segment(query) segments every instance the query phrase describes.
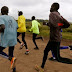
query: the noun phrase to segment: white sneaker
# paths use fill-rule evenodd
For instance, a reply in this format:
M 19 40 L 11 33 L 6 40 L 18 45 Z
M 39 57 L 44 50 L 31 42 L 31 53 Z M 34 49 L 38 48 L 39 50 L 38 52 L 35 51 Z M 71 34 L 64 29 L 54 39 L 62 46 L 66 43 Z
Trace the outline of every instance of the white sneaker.
M 20 49 L 21 49 L 26 45 L 24 43 L 21 43 Z

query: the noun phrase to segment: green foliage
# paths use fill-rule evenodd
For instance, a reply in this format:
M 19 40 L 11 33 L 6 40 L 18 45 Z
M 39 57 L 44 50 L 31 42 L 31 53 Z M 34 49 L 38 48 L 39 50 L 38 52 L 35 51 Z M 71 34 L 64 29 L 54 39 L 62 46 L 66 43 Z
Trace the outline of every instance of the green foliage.
M 62 35 L 63 40 L 64 39 L 68 39 L 72 40 L 72 33 L 70 32 L 63 32 Z

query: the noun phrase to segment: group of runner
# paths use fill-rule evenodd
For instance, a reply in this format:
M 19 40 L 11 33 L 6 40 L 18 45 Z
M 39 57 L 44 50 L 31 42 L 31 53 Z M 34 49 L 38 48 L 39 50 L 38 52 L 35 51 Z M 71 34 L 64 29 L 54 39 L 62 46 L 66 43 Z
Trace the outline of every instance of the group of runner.
M 3 57 L 8 58 L 6 59 L 10 60 L 11 64 L 11 69 L 13 69 L 13 72 L 16 72 L 16 67 L 15 65 L 16 61 L 16 57 L 14 57 L 13 52 L 14 52 L 14 48 L 17 43 L 17 40 L 20 44 L 20 49 L 22 49 L 25 45 L 26 50 L 25 54 L 27 55 L 29 54 L 29 50 L 27 46 L 27 44 L 25 40 L 26 26 L 25 18 L 22 11 L 19 11 L 18 14 L 18 24 L 14 18 L 8 15 L 9 11 L 8 7 L 7 6 L 3 6 L 1 9 L 1 13 L 2 15 L 0 17 L 0 55 Z M 49 21 L 48 23 L 44 22 L 42 23 L 45 25 L 49 26 L 50 28 L 50 36 L 49 41 L 44 51 L 44 54 L 41 66 L 36 65 L 35 68 L 36 70 L 40 72 L 44 72 L 44 68 L 46 60 L 47 60 L 48 53 L 51 49 L 53 56 L 53 58 L 57 60 L 59 62 L 65 63 L 72 64 L 72 60 L 67 58 L 62 58 L 60 55 L 60 49 L 61 35 L 62 37 L 61 33 L 61 29 L 64 28 L 68 28 L 70 25 L 68 21 L 62 17 L 58 11 L 59 7 L 59 4 L 57 3 L 53 3 L 51 6 L 50 10 Z M 41 39 L 43 42 L 43 37 L 37 37 L 37 36 L 39 33 L 39 27 L 37 27 L 41 25 L 40 24 L 35 18 L 35 16 L 32 16 L 32 25 L 31 29 L 28 30 L 33 32 L 33 42 L 35 46 L 34 50 L 35 48 L 35 50 L 39 50 L 39 49 L 35 41 L 37 39 Z M 9 53 L 7 54 L 4 52 L 2 51 L 7 47 L 9 47 Z M 22 35 L 22 43 L 18 38 L 18 37 L 21 33 Z M 65 47 L 62 47 L 62 49 L 65 48 L 69 48 L 69 46 Z M 71 48 L 70 50 L 72 49 L 70 45 L 70 49 Z

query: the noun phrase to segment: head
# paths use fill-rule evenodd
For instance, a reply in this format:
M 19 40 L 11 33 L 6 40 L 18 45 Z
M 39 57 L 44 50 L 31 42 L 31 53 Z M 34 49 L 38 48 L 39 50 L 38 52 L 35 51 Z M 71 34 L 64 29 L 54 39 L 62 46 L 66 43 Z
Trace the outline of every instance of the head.
M 32 16 L 32 20 L 35 20 L 35 16 Z
M 1 9 L 1 14 L 4 15 L 8 15 L 8 12 L 9 10 L 7 6 L 3 6 Z
M 23 15 L 23 13 L 24 12 L 20 11 L 18 12 L 18 16 Z
M 58 3 L 54 3 L 51 5 L 50 12 L 57 11 L 58 11 L 59 7 L 60 7 Z

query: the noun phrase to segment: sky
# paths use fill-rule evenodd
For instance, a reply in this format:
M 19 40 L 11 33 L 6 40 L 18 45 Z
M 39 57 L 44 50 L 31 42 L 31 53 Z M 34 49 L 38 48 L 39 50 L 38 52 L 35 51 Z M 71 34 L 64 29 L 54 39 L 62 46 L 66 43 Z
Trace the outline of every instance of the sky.
M 0 0 L 0 10 L 2 6 L 8 6 L 9 10 L 9 15 L 15 17 L 13 18 L 18 19 L 18 11 L 23 11 L 23 15 L 24 15 L 26 19 L 31 19 L 32 16 L 35 16 L 37 20 L 38 19 L 49 19 L 50 9 L 50 8 L 52 4 L 52 3 L 57 2 L 60 4 L 60 8 L 59 11 L 62 16 L 69 21 L 72 22 L 72 0 Z

